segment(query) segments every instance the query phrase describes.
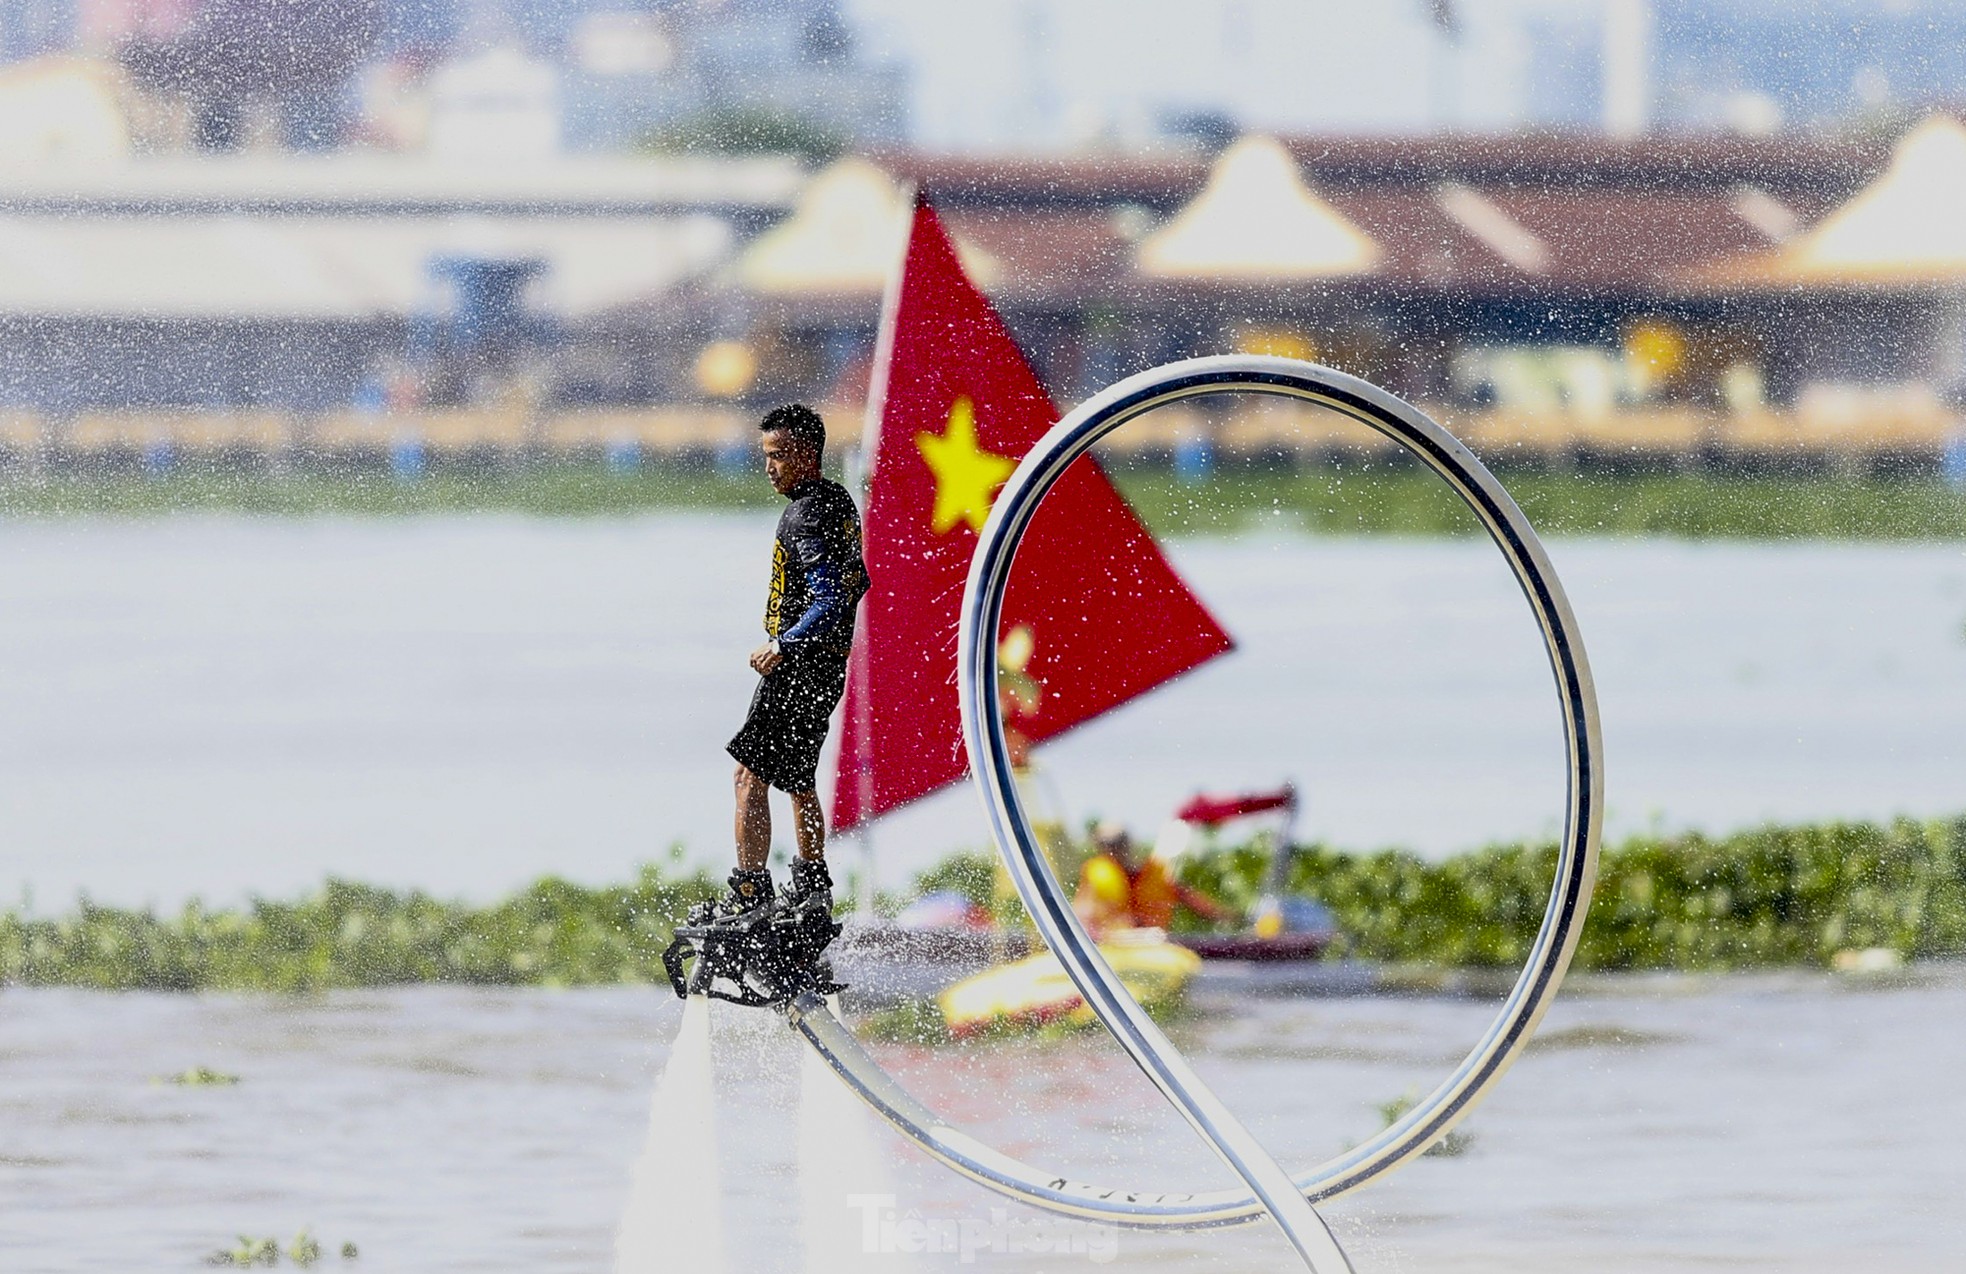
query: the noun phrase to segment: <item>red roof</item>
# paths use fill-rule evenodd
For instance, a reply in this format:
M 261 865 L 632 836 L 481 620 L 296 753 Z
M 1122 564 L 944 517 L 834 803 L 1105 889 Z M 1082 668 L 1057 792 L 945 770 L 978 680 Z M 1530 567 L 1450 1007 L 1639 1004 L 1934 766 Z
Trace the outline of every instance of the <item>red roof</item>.
M 1070 298 L 1100 291 L 1131 274 L 1132 243 L 1119 230 L 1117 211 L 1025 211 L 1006 209 L 981 210 L 957 208 L 945 218 L 951 232 L 959 241 L 972 244 L 994 258 L 1003 271 L 992 285 L 993 294 L 1010 299 Z
M 1752 139 L 1717 136 L 1660 135 L 1620 140 L 1582 132 L 1444 136 L 1420 138 L 1290 138 L 1284 142 L 1314 185 L 1394 186 L 1454 181 L 1482 188 L 1727 191 L 1745 183 L 1781 193 L 1836 199 L 1857 189 L 1888 161 L 1889 146 L 1877 143 L 1849 143 L 1799 136 Z
M 1776 241 L 1740 214 L 1734 193 L 1665 191 L 1626 193 L 1607 191 L 1501 191 L 1487 192 L 1487 198 L 1549 249 L 1549 264 L 1542 274 L 1519 273 L 1524 282 L 1541 279 L 1569 288 L 1669 290 L 1672 275 L 1688 264 L 1768 248 Z
M 1308 137 L 1282 139 L 1320 194 L 1344 187 L 1367 189 L 1426 187 L 1447 180 L 1485 188 L 1729 191 L 1743 184 L 1757 186 L 1785 198 L 1831 204 L 1849 195 L 1884 167 L 1890 148 L 1881 142 L 1842 142 L 1794 135 L 1763 139 L 1669 135 L 1620 140 L 1583 132 L 1414 138 Z M 1199 155 L 1170 151 L 1117 152 L 1067 157 L 955 156 L 895 150 L 873 152 L 869 157 L 892 173 L 927 189 L 940 206 L 1077 204 L 1107 207 L 1132 202 L 1166 211 L 1193 196 L 1207 178 L 1209 162 Z
M 1499 294 L 1629 291 L 1666 296 L 1685 292 L 1704 266 L 1776 246 L 1766 219 L 1743 213 L 1742 192 L 1806 225 L 1878 173 L 1888 157 L 1887 146 L 1795 137 L 1764 139 L 1670 136 L 1615 140 L 1585 133 L 1415 138 L 1294 138 L 1285 142 L 1312 189 L 1374 240 L 1385 255 L 1373 275 L 1319 285 L 1324 291 L 1372 291 L 1389 285 Z M 1209 162 L 1197 155 L 1167 152 L 1057 158 L 942 156 L 895 150 L 871 156 L 888 171 L 929 191 L 957 237 L 985 250 L 1003 269 L 992 290 L 1009 304 L 1065 302 L 1147 286 L 1131 270 L 1136 236 L 1195 197 L 1208 178 Z
M 1765 139 L 1671 136 L 1616 140 L 1585 133 L 1417 138 L 1298 138 L 1285 141 L 1310 186 L 1380 244 L 1386 259 L 1375 276 L 1349 286 L 1404 285 L 1514 292 L 1600 289 L 1673 291 L 1690 267 L 1772 247 L 1777 241 L 1736 207 L 1743 188 L 1753 188 L 1808 221 L 1862 185 L 1886 160 L 1884 146 L 1791 137 Z M 984 158 L 894 152 L 875 157 L 891 171 L 930 190 L 958 233 L 996 256 L 1006 267 L 1000 289 L 1027 297 L 1081 296 L 1130 276 L 1130 240 L 1118 231 L 1112 214 L 1130 204 L 1166 216 L 1200 191 L 1209 168 L 1201 157 L 1173 154 Z M 1440 192 L 1448 185 L 1465 186 L 1513 225 L 1519 250 L 1514 261 L 1446 210 Z
M 1208 161 L 1194 155 L 1109 155 L 1063 158 L 944 156 L 905 151 L 874 152 L 868 157 L 893 174 L 924 189 L 940 209 L 980 205 L 1027 208 L 1043 206 L 1113 207 L 1131 202 L 1168 211 L 1200 190 L 1208 172 Z

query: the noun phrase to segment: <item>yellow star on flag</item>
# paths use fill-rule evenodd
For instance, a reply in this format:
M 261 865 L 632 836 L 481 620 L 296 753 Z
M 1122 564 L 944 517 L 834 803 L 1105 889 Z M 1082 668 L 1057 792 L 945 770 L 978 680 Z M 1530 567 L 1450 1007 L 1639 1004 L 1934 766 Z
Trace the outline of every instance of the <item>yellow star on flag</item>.
M 916 434 L 916 443 L 936 480 L 931 526 L 936 534 L 946 533 L 965 520 L 976 532 L 982 531 L 997 490 L 1017 467 L 1014 460 L 982 450 L 977 442 L 973 402 L 968 396 L 959 396 L 952 405 L 945 434 L 922 432 Z

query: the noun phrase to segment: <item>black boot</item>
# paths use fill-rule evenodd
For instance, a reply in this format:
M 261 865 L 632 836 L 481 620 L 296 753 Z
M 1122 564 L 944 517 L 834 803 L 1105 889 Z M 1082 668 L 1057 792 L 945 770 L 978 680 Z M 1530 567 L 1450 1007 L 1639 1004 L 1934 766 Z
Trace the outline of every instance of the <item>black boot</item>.
M 768 907 L 772 903 L 774 895 L 771 875 L 768 869 L 747 870 L 740 868 L 733 871 L 728 879 L 729 893 L 721 898 L 696 904 L 689 912 L 688 923 L 700 925 L 743 918 Z
M 832 889 L 833 882 L 824 860 L 795 857 L 791 864 L 790 880 L 783 893 L 784 905 L 790 910 L 814 909 L 830 917 L 833 908 Z

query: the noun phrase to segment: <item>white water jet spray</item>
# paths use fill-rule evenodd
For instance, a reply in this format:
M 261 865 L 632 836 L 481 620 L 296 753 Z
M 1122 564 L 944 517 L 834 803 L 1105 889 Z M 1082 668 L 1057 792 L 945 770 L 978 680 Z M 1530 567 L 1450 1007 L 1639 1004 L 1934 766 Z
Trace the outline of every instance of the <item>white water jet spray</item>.
M 798 1143 L 801 1221 L 806 1274 L 847 1274 L 870 1269 L 897 1270 L 915 1267 L 916 1261 L 897 1251 L 882 1251 L 877 1234 L 870 1244 L 869 1225 L 884 1216 L 892 1219 L 897 1194 L 889 1157 L 875 1135 L 866 1110 L 817 1053 L 807 1048 L 802 1061 Z M 836 1015 L 837 999 L 828 999 Z M 885 1210 L 876 1201 L 886 1199 Z
M 727 1274 L 711 1063 L 710 1000 L 696 995 L 686 1000 L 682 1024 L 652 1098 L 647 1139 L 632 1172 L 629 1195 L 616 1238 L 615 1274 L 660 1274 L 683 1269 L 695 1274 Z

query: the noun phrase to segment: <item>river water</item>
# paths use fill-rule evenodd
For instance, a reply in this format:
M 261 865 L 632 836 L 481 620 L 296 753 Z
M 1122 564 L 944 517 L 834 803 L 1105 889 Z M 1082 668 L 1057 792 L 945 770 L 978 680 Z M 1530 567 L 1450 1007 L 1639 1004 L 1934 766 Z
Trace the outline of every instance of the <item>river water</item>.
M 680 1019 L 668 993 L 644 989 L 550 992 L 424 988 L 301 999 L 50 991 L 0 992 L 0 1266 L 19 1274 L 194 1270 L 240 1234 L 280 1238 L 308 1227 L 331 1255 L 325 1266 L 374 1272 L 604 1272 L 643 1140 L 650 1090 Z M 1362 1272 L 1401 1271 L 1891 1271 L 1918 1274 L 1966 1268 L 1966 967 L 1919 967 L 1882 983 L 1826 975 L 1580 979 L 1551 1010 L 1536 1044 L 1466 1125 L 1470 1146 L 1456 1158 L 1429 1158 L 1328 1207 L 1328 1216 Z M 1208 1001 L 1173 1034 L 1203 1075 L 1287 1164 L 1304 1167 L 1376 1131 L 1375 1104 L 1425 1089 L 1474 1041 L 1492 1005 L 1458 1000 Z M 1027 1160 L 1080 1178 L 1139 1188 L 1222 1188 L 1227 1177 L 1103 1035 L 937 1049 L 877 1045 L 875 1051 L 919 1095 L 961 1125 Z M 798 1045 L 771 1014 L 718 1005 L 713 1030 L 726 1244 L 733 1270 L 859 1268 L 818 1253 L 809 1262 L 798 1238 L 799 1174 L 842 1172 L 851 1155 L 797 1163 Z M 891 1221 L 982 1227 L 974 1267 L 1058 1274 L 1116 1255 L 1118 1268 L 1206 1272 L 1289 1268 L 1282 1240 L 1266 1227 L 1175 1236 L 1078 1230 L 1076 1254 L 1018 1252 L 988 1235 L 996 1198 L 909 1153 L 867 1118 L 893 1165 Z M 202 1065 L 238 1077 L 233 1086 L 182 1087 L 151 1078 Z M 903 1268 L 961 1268 L 959 1252 L 903 1262 Z M 359 1264 L 333 1257 L 344 1241 L 357 1243 Z
M 0 897 L 27 888 L 40 909 L 60 909 L 79 891 L 120 903 L 288 894 L 339 875 L 487 899 L 551 870 L 590 882 L 620 879 L 680 839 L 693 860 L 721 864 L 729 850 L 726 741 L 746 705 L 771 528 L 764 514 L 671 514 L 619 519 L 254 520 L 249 518 L 0 524 Z M 1194 790 L 1297 781 L 1309 797 L 1299 833 L 1353 846 L 1404 844 L 1430 854 L 1554 830 L 1562 808 L 1562 754 L 1553 691 L 1522 598 L 1484 543 L 1268 535 L 1176 541 L 1174 560 L 1239 641 L 1238 651 L 1052 745 L 1044 792 L 1065 817 L 1120 816 L 1148 832 Z M 1612 834 L 1657 824 L 1723 830 L 1764 820 L 1947 813 L 1966 806 L 1966 556 L 1961 545 L 1772 545 L 1580 540 L 1551 545 L 1585 631 L 1602 696 Z M 878 831 L 878 877 L 893 886 L 952 848 L 988 845 L 974 795 L 960 787 L 896 815 Z M 1137 635 L 1115 634 L 1114 659 Z

